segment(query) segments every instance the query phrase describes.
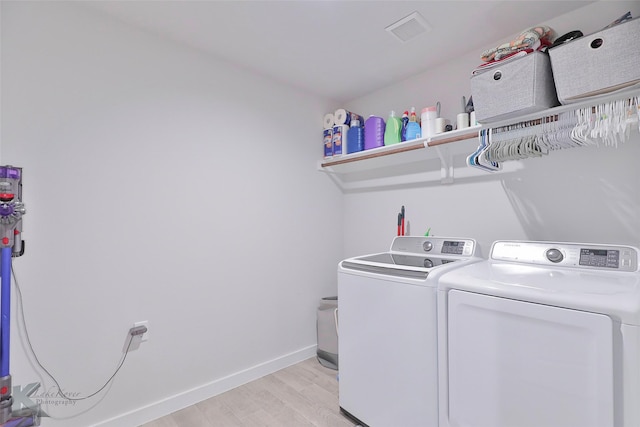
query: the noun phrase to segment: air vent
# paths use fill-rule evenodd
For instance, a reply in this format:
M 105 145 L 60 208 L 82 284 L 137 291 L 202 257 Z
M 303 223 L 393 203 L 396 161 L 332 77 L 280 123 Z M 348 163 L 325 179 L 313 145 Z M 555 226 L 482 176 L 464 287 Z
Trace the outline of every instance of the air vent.
M 417 12 L 413 12 L 413 13 L 388 26 L 385 29 L 396 38 L 403 43 L 415 38 L 421 34 L 430 31 L 431 27 L 421 15 Z

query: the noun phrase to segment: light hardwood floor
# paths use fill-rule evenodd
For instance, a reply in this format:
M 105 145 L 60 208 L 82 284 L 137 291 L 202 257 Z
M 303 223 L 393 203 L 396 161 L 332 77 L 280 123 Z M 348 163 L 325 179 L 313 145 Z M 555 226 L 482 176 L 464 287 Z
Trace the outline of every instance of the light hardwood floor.
M 354 423 L 339 413 L 337 371 L 323 367 L 314 357 L 304 361 L 174 413 L 162 418 L 143 425 L 142 427 L 247 427 L 261 426 L 268 427 L 353 427 Z

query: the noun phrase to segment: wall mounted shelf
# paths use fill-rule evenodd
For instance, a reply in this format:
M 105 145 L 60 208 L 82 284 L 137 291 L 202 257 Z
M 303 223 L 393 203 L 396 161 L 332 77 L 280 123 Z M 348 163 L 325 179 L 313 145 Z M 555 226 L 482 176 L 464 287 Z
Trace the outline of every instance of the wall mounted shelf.
M 478 135 L 480 130 L 505 126 L 536 120 L 552 118 L 560 113 L 596 105 L 610 101 L 640 97 L 640 88 L 634 87 L 603 95 L 590 98 L 574 103 L 491 123 L 485 123 L 472 127 L 448 132 L 431 137 L 423 138 L 318 161 L 318 170 L 327 173 L 343 191 L 352 191 L 438 181 L 444 184 L 452 183 L 455 177 L 487 176 L 486 171 L 468 167 L 465 159 L 479 147 Z M 501 172 L 511 172 L 524 168 L 522 162 L 514 161 L 505 163 Z
M 335 158 L 324 159 L 318 162 L 318 170 L 328 173 L 341 188 L 345 190 L 365 189 L 371 187 L 376 187 L 439 180 L 443 183 L 449 183 L 453 181 L 456 157 L 465 158 L 478 147 L 477 137 L 480 125 L 460 130 L 452 131 L 427 138 L 423 138 L 345 155 Z M 460 161 L 460 167 L 465 165 Z

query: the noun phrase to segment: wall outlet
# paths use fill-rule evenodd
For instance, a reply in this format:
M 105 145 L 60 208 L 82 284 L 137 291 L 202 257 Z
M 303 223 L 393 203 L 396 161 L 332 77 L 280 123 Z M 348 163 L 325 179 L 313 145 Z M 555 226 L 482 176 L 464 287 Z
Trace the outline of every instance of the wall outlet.
M 144 342 L 148 341 L 149 337 L 149 322 L 147 321 L 141 321 L 134 323 L 133 327 L 145 326 L 148 330 L 143 334 L 139 336 L 139 342 Z

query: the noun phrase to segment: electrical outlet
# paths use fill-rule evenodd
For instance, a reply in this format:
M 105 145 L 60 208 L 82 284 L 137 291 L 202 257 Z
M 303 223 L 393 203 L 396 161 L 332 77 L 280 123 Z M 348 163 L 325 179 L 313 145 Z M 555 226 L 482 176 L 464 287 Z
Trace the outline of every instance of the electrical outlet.
M 137 327 L 144 326 L 148 329 L 147 330 L 146 332 L 140 336 L 140 342 L 144 342 L 148 341 L 149 337 L 149 322 L 147 321 L 142 321 L 134 323 L 133 328 Z

